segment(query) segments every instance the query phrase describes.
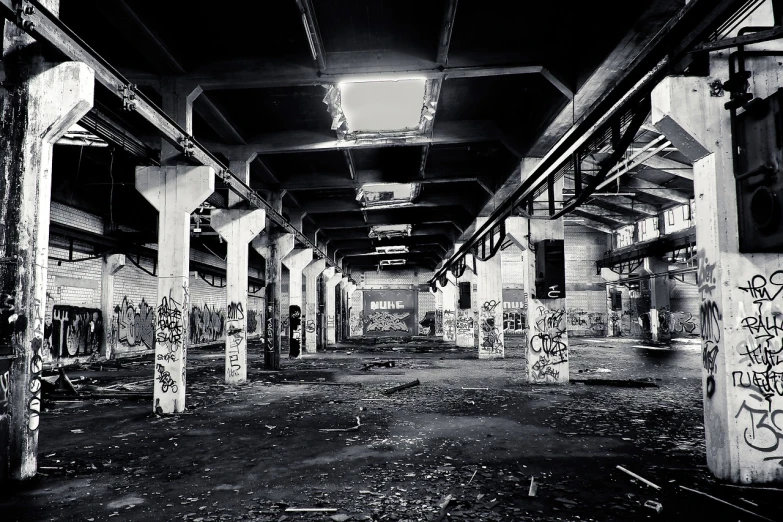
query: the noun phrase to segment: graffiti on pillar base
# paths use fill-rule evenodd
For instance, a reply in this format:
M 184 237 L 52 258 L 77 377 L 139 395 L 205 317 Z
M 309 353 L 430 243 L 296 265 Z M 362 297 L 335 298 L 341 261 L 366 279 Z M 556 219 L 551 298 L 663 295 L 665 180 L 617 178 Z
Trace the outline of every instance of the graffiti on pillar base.
M 244 339 L 244 331 L 243 324 L 245 317 L 243 304 L 231 302 L 228 306 L 227 320 L 226 324 L 227 334 L 229 338 L 227 374 L 228 377 L 235 377 L 241 375 L 242 363 L 240 359 L 242 343 Z
M 157 360 L 171 362 L 177 360 L 177 357 L 182 355 L 180 349 L 183 345 L 183 317 L 181 305 L 172 299 L 170 294 L 167 298 L 165 295 L 157 309 L 156 318 L 157 322 L 156 335 L 156 343 L 162 343 L 167 351 L 162 351 L 157 356 Z
M 365 317 L 366 331 L 377 331 L 388 332 L 393 331 L 406 332 L 410 331 L 405 321 L 411 314 L 407 312 L 397 314 L 386 311 L 377 311 Z
M 137 310 L 131 301 L 125 296 L 120 304 L 114 309 L 115 315 L 112 328 L 116 330 L 113 334 L 117 341 L 122 343 L 130 347 L 138 345 L 143 345 L 153 350 L 155 346 L 155 324 L 154 309 L 150 306 L 142 299 Z
M 350 331 L 352 336 L 361 336 L 363 332 L 363 328 L 364 320 L 362 311 L 357 313 L 352 313 L 350 320 Z
M 456 333 L 456 329 L 455 312 L 452 310 L 443 310 L 443 334 L 445 340 L 454 341 Z
M 435 328 L 436 336 L 444 336 L 443 321 L 443 310 L 439 309 L 435 313 Z
M 225 316 L 223 311 L 214 306 L 210 309 L 205 303 L 202 307 L 192 306 L 190 314 L 190 326 L 189 333 L 191 343 L 196 344 L 220 341 L 224 335 Z
M 266 334 L 267 351 L 274 351 L 274 328 L 273 309 L 272 305 L 268 305 L 267 308 Z
M 480 333 L 482 340 L 480 347 L 480 352 L 491 355 L 498 355 L 503 353 L 503 344 L 500 337 L 500 331 L 497 322 L 497 318 L 494 311 L 494 305 L 489 311 L 485 306 L 482 310 L 480 316 Z
M 301 350 L 301 308 L 297 305 L 291 305 L 289 308 L 289 325 L 290 331 L 289 354 L 289 358 L 294 358 L 299 357 Z
M 457 311 L 456 327 L 456 331 L 457 335 L 472 335 L 474 327 L 474 321 L 473 317 L 472 310 L 468 309 L 461 309 Z
M 156 366 L 157 372 L 157 381 L 161 384 L 161 388 L 162 392 L 166 393 L 170 390 L 174 393 L 178 393 L 178 387 L 176 381 L 172 378 L 171 374 L 162 364 L 158 363 Z
M 51 353 L 53 358 L 84 356 L 99 352 L 103 331 L 103 323 L 101 311 L 96 309 L 69 306 L 65 305 L 54 305 L 52 315 Z
M 39 300 L 35 298 L 33 316 L 33 338 L 31 342 L 31 353 L 29 370 L 31 375 L 28 390 L 30 394 L 30 398 L 28 402 L 28 429 L 31 431 L 37 431 L 39 427 L 39 420 L 41 404 L 41 375 L 43 368 L 42 348 L 44 336 L 44 318 L 41 312 L 41 304 Z
M 557 382 L 560 376 L 561 368 L 568 360 L 568 350 L 566 338 L 566 315 L 565 310 L 552 310 L 544 306 L 539 306 L 536 312 L 534 321 L 530 324 L 533 329 L 529 345 L 529 359 L 532 363 L 529 374 L 532 382 Z

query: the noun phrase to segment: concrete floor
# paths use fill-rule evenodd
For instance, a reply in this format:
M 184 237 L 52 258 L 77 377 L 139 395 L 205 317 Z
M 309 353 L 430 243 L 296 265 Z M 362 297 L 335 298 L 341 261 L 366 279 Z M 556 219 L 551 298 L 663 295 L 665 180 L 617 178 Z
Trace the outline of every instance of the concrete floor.
M 678 488 L 683 484 L 777 520 L 780 491 L 738 488 L 717 483 L 705 467 L 701 393 L 701 354 L 699 344 L 677 344 L 670 348 L 644 347 L 637 340 L 571 340 L 571 379 L 651 380 L 658 387 L 624 387 L 601 385 L 532 386 L 525 381 L 524 360 L 517 351 L 504 360 L 477 362 L 473 353 L 444 346 L 428 349 L 426 345 L 372 347 L 372 351 L 353 346 L 297 361 L 285 361 L 282 373 L 251 371 L 248 384 L 233 387 L 222 384 L 223 356 L 219 351 L 191 351 L 189 361 L 188 413 L 173 418 L 151 414 L 151 401 L 109 399 L 55 404 L 42 413 L 40 444 L 42 475 L 31 483 L 0 493 L 0 520 L 158 521 L 283 520 L 602 520 L 759 520 L 750 515 Z M 151 360 L 110 372 L 71 372 L 71 377 L 105 375 L 132 383 L 152 376 Z M 637 482 L 615 468 L 619 464 L 662 486 L 660 492 Z M 386 396 L 381 391 L 416 378 L 422 385 Z M 362 371 L 363 362 L 395 360 L 395 367 Z M 285 507 L 337 509 L 327 513 L 285 513 Z M 321 428 L 349 428 L 359 415 L 362 424 L 358 431 L 322 432 Z M 662 503 L 662 514 L 642 506 L 648 499 Z M 538 486 L 535 498 L 527 495 L 532 476 Z M 443 511 L 437 506 L 449 493 L 453 498 Z M 299 381 L 348 384 L 279 384 Z M 262 365 L 256 354 L 252 367 Z

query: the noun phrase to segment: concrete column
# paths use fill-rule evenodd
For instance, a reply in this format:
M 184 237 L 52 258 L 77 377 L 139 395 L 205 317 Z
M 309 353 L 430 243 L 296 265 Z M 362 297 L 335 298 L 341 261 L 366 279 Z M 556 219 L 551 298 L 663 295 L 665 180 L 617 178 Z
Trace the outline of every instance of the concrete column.
M 479 337 L 478 354 L 478 359 L 504 358 L 503 318 L 501 254 L 499 250 L 492 258 L 486 261 L 476 261 L 477 269 L 477 290 L 476 303 L 479 310 L 479 318 L 478 333 Z M 476 221 L 476 228 L 483 226 L 487 218 L 478 217 Z
M 528 219 L 528 236 L 525 240 L 528 247 L 523 256 L 526 272 L 525 288 L 528 296 L 527 311 L 528 332 L 526 355 L 527 374 L 531 383 L 567 383 L 569 379 L 569 362 L 566 314 L 566 299 L 556 297 L 566 290 L 549 286 L 542 295 L 536 292 L 536 277 L 542 274 L 536 274 L 536 253 L 533 249 L 541 241 L 552 239 L 564 239 L 564 226 L 563 219 L 552 220 L 544 219 Z M 525 160 L 522 167 L 523 179 L 536 162 Z M 555 200 L 562 200 L 562 181 L 555 186 Z
M 190 135 L 192 135 L 192 110 L 195 99 L 203 92 L 202 88 L 179 82 L 173 77 L 163 77 L 161 81 L 161 91 L 162 103 L 161 108 Z M 161 140 L 161 164 L 168 164 L 180 160 L 182 155 L 179 149 L 166 140 Z
M 251 245 L 265 260 L 265 278 L 266 282 L 265 293 L 266 312 L 265 317 L 265 370 L 280 370 L 281 335 L 281 317 L 280 302 L 282 271 L 281 259 L 294 249 L 294 236 L 290 234 L 272 234 L 265 232 L 253 239 Z
M 453 343 L 456 342 L 456 321 L 457 281 L 453 274 L 447 273 L 447 285 L 441 288 L 443 308 L 443 338 L 445 342 Z
M 617 287 L 607 284 L 607 315 L 608 319 L 607 324 L 607 336 L 612 337 L 617 337 L 622 336 L 622 329 L 621 325 L 622 317 L 622 309 L 618 310 L 614 310 L 612 306 L 612 291 Z M 615 282 L 620 279 L 620 275 L 607 268 L 601 268 L 601 277 L 608 282 Z
M 353 315 L 352 304 L 352 297 L 356 289 L 356 285 L 350 281 L 345 288 L 345 321 L 344 334 L 345 338 L 352 337 L 351 326 L 351 316 Z
M 336 315 L 335 296 L 336 288 L 342 279 L 342 274 L 336 272 L 326 280 L 326 341 L 328 345 L 332 345 L 336 343 L 337 339 L 336 332 Z
M 716 477 L 738 483 L 759 483 L 783 480 L 783 388 L 781 377 L 780 331 L 783 296 L 780 291 L 783 255 L 774 253 L 740 253 L 736 186 L 730 114 L 723 106 L 729 96 L 717 97 L 711 94 L 710 82 L 728 80 L 727 53 L 718 52 L 710 56 L 710 77 L 669 77 L 659 84 L 652 93 L 652 122 L 674 145 L 694 163 L 695 212 L 701 325 L 703 393 L 707 464 Z M 767 98 L 781 87 L 779 59 L 774 57 L 747 57 L 747 69 L 752 72 L 749 91 L 757 98 Z M 753 25 L 772 25 L 771 20 Z M 774 149 L 768 158 L 774 162 Z M 752 137 L 759 141 L 760 132 Z
M 114 277 L 125 265 L 126 259 L 124 254 L 112 254 L 104 257 L 102 265 L 101 284 L 101 311 L 103 318 L 103 337 L 101 347 L 101 356 L 107 359 L 113 357 L 114 342 L 118 333 L 113 331 L 113 323 L 111 319 L 114 314 Z
M 0 322 L 0 354 L 13 354 L 8 383 L 8 410 L 0 413 L 0 479 L 9 475 L 17 480 L 34 477 L 37 467 L 38 436 L 41 388 L 42 354 L 44 334 L 53 144 L 93 106 L 94 74 L 82 63 L 46 63 L 38 53 L 38 45 L 13 23 L 6 21 L 3 38 L 3 63 L 6 80 L 0 102 L 3 126 L 0 136 L 1 172 L 0 185 L 0 258 L 14 261 L 0 264 Z M 59 6 L 58 1 L 44 1 L 45 5 L 56 13 Z
M 303 272 L 305 279 L 305 298 L 304 331 L 303 355 L 314 354 L 317 352 L 317 346 L 318 298 L 318 279 L 321 273 L 323 273 L 326 267 L 326 259 L 316 259 L 306 266 Z
M 349 284 L 348 277 L 343 274 L 341 279 L 335 291 L 338 298 L 336 314 L 335 315 L 335 322 L 336 342 L 343 342 L 345 338 L 346 315 L 347 303 L 346 295 L 348 284 Z
M 247 327 L 248 255 L 248 243 L 262 231 L 265 225 L 266 213 L 261 209 L 250 210 L 240 209 L 217 209 L 212 211 L 211 226 L 227 243 L 226 270 L 226 295 L 227 309 L 225 329 L 226 335 L 225 379 L 227 383 L 237 383 L 247 381 Z
M 466 256 L 466 268 L 461 277 L 457 279 L 456 296 L 457 301 L 456 318 L 456 345 L 459 347 L 472 347 L 476 345 L 475 334 L 475 326 L 476 318 L 474 312 L 477 308 L 477 296 L 473 290 L 473 285 L 475 281 L 475 274 L 472 269 L 472 255 L 468 254 Z M 470 308 L 462 308 L 459 303 L 460 299 L 459 288 L 460 283 L 470 283 Z M 455 250 L 461 247 L 461 244 L 455 244 Z
M 436 288 L 434 294 L 436 298 L 435 323 L 435 329 L 434 327 L 435 336 L 443 338 L 443 292 Z
M 304 304 L 302 291 L 303 281 L 303 269 L 313 261 L 313 249 L 309 248 L 303 249 L 296 249 L 283 258 L 282 263 L 289 269 L 289 308 L 288 312 L 289 322 L 289 358 L 300 358 L 302 351 L 302 320 L 303 316 L 302 309 Z
M 656 258 L 649 257 L 644 259 L 642 270 L 645 273 L 651 275 L 650 282 L 650 296 L 651 298 L 649 316 L 650 322 L 651 340 L 655 342 L 669 343 L 671 339 L 670 325 L 671 313 L 669 287 L 669 281 L 667 276 L 655 276 L 652 274 L 659 274 L 668 272 L 668 263 Z
M 187 320 L 190 308 L 189 281 L 190 226 L 190 215 L 214 190 L 214 171 L 211 167 L 178 165 L 158 167 L 140 167 L 136 169 L 135 187 L 159 213 L 158 252 L 158 296 L 159 304 L 156 311 L 156 323 L 154 404 L 153 409 L 160 414 L 177 413 L 185 410 L 186 362 L 187 348 L 189 341 Z

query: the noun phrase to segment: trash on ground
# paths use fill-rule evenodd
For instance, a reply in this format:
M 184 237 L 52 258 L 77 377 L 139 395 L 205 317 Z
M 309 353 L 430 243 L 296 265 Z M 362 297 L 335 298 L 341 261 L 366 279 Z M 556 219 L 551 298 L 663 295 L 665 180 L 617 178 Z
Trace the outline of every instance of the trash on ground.
M 359 417 L 357 415 L 357 425 L 349 428 L 323 428 L 318 431 L 325 432 L 341 432 L 358 431 L 361 426 L 361 422 Z
M 387 395 L 403 390 L 420 385 L 420 381 L 417 379 L 413 381 L 405 384 L 400 385 L 386 390 L 382 392 Z
M 616 468 L 620 470 L 638 480 L 652 487 L 657 490 L 661 490 L 661 487 L 646 479 L 637 474 L 630 471 L 621 466 L 617 465 Z

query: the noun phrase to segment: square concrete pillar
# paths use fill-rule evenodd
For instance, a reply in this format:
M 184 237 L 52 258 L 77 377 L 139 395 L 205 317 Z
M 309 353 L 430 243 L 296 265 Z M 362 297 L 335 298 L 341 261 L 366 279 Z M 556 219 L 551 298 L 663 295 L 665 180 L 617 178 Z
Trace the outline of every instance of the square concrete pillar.
M 281 337 L 281 317 L 280 302 L 282 271 L 281 259 L 294 249 L 294 236 L 290 234 L 271 234 L 264 232 L 253 240 L 251 245 L 265 260 L 265 277 L 266 281 L 265 294 L 266 311 L 265 316 L 265 370 L 280 370 Z
M 153 410 L 160 414 L 178 413 L 185 410 L 186 364 L 187 348 L 189 343 L 188 324 L 190 305 L 189 281 L 190 229 L 190 215 L 214 190 L 214 172 L 211 167 L 179 165 L 158 167 L 140 167 L 136 169 L 135 187 L 159 213 L 158 252 L 158 304 L 155 315 L 156 325 Z
M 783 255 L 776 253 L 741 253 L 739 249 L 739 219 L 734 162 L 734 154 L 739 144 L 732 143 L 731 114 L 723 107 L 729 96 L 714 96 L 710 84 L 729 79 L 727 51 L 710 53 L 710 77 L 669 77 L 659 84 L 652 93 L 652 122 L 657 129 L 693 162 L 696 207 L 697 279 L 700 298 L 703 398 L 707 464 L 716 477 L 738 483 L 763 483 L 783 480 L 783 362 L 780 339 L 783 308 L 782 278 Z M 752 71 L 749 92 L 762 99 L 772 95 L 781 87 L 779 57 L 746 57 L 747 70 Z M 762 209 L 759 217 L 774 219 L 774 211 Z M 773 164 L 774 176 L 780 176 L 780 165 Z M 750 146 L 758 148 L 764 146 L 758 138 Z M 768 157 L 774 159 L 774 148 Z
M 342 274 L 336 272 L 327 278 L 325 283 L 326 289 L 326 341 L 328 345 L 332 345 L 337 342 L 336 329 L 336 300 L 335 295 L 337 286 L 342 280 Z
M 226 301 L 227 305 L 226 322 L 224 326 L 226 333 L 225 379 L 227 383 L 237 383 L 247 381 L 247 326 L 248 260 L 249 256 L 248 245 L 264 228 L 266 219 L 265 210 L 217 209 L 211 213 L 211 226 L 227 243 L 226 268 Z
M 303 272 L 305 279 L 305 298 L 304 339 L 302 355 L 311 355 L 316 353 L 317 349 L 318 299 L 318 278 L 324 271 L 326 267 L 326 259 L 316 259 L 306 266 Z
M 8 409 L 0 409 L 0 440 L 9 442 L 0 447 L 0 478 L 28 479 L 36 475 L 41 396 L 41 373 L 43 369 L 44 325 L 46 297 L 53 144 L 93 106 L 94 72 L 81 62 L 47 63 L 34 52 L 37 48 L 33 40 L 11 22 L 6 21 L 3 43 L 4 65 L 7 76 L 0 102 L 3 124 L 0 140 L 1 167 L 0 172 L 0 258 L 13 261 L 0 264 L 0 354 L 13 357 L 8 377 Z M 56 11 L 60 2 L 43 2 Z
M 478 359 L 504 358 L 503 321 L 501 256 L 499 251 L 487 261 L 476 261 L 477 271 L 476 277 L 477 281 L 477 306 L 479 310 L 479 317 L 478 334 L 479 338 L 478 351 Z M 488 218 L 478 217 L 476 221 L 476 228 L 482 227 Z
M 668 263 L 656 258 L 644 258 L 642 269 L 643 272 L 650 275 L 650 305 L 649 318 L 651 341 L 656 342 L 667 343 L 671 342 L 671 323 L 670 288 L 668 276 L 660 274 L 666 274 L 668 270 Z
M 443 315 L 443 341 L 450 343 L 456 343 L 456 319 L 457 281 L 453 274 L 447 273 L 447 284 L 439 289 L 442 295 Z
M 114 277 L 125 265 L 126 259 L 124 254 L 112 254 L 104 257 L 102 265 L 101 284 L 101 310 L 103 318 L 103 337 L 101 347 L 101 356 L 109 360 L 113 355 L 114 343 L 115 343 L 119 332 L 114 331 L 113 321 L 111 319 L 115 313 L 114 308 Z
M 466 262 L 466 267 L 463 274 L 457 280 L 457 298 L 456 321 L 456 345 L 459 347 L 471 347 L 476 346 L 476 329 L 475 331 L 477 316 L 477 297 L 474 291 L 474 284 L 476 279 L 476 275 L 473 271 L 472 266 L 473 266 L 472 255 L 468 254 L 465 256 Z M 470 292 L 470 301 L 469 306 L 463 308 L 466 304 L 460 302 L 460 294 L 459 289 L 461 283 L 469 284 Z M 462 244 L 455 244 L 455 250 L 460 248 Z
M 289 308 L 288 312 L 289 324 L 289 358 L 300 358 L 302 350 L 303 330 L 302 324 L 303 316 L 303 294 L 302 290 L 303 282 L 303 269 L 313 261 L 313 249 L 309 248 L 303 249 L 296 249 L 283 258 L 282 263 L 289 269 Z

